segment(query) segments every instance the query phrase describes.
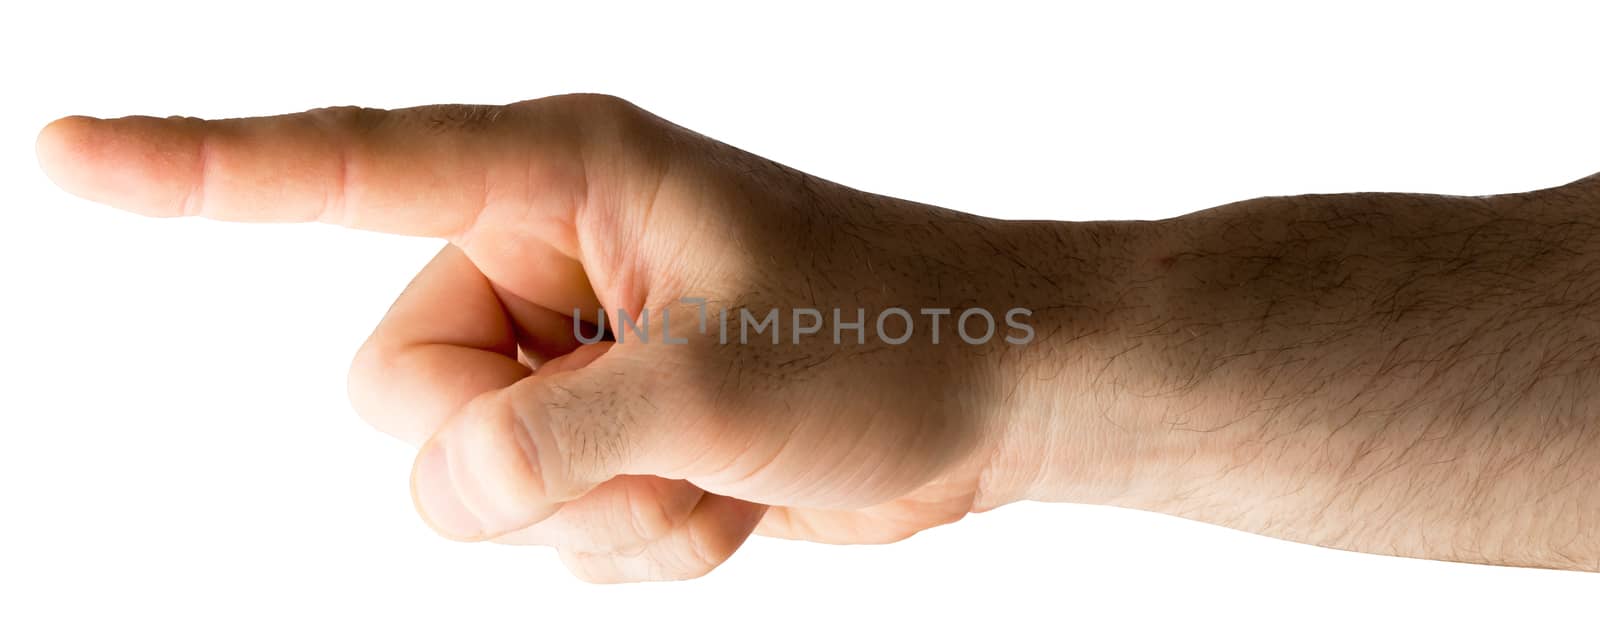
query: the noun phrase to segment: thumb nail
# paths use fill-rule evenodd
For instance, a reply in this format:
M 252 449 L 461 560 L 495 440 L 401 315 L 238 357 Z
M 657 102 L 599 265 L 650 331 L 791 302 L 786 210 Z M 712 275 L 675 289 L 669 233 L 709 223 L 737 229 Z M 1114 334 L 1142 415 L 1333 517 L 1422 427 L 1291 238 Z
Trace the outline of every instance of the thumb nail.
M 447 440 L 435 439 L 424 447 L 414 468 L 412 480 L 413 497 L 418 511 L 429 525 L 445 537 L 461 540 L 473 540 L 481 538 L 485 529 L 481 522 L 467 506 L 459 491 L 459 486 L 453 477 Z

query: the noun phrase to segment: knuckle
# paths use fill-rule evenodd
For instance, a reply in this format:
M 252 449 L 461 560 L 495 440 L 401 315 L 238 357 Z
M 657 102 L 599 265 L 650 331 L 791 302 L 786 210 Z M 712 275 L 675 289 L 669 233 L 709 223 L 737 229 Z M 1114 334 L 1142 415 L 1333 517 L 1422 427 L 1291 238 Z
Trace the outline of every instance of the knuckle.
M 568 94 L 544 99 L 551 111 L 559 114 L 560 120 L 574 124 L 588 142 L 614 150 L 629 152 L 636 156 L 647 150 L 659 149 L 665 122 L 631 102 L 616 96 L 605 94 Z
M 552 498 L 539 454 L 541 450 L 533 433 L 533 426 L 524 415 L 510 404 L 500 403 L 495 394 L 470 403 L 463 418 L 470 429 L 462 432 L 461 438 L 470 455 L 467 460 L 478 468 L 477 473 L 490 488 L 503 495 L 499 499 L 510 505 L 542 504 Z
M 370 339 L 353 355 L 346 377 L 346 394 L 351 407 L 364 422 L 381 432 L 412 444 L 420 444 L 435 430 L 437 419 L 429 418 L 427 414 L 414 412 L 414 406 L 404 402 L 404 386 L 395 382 L 405 379 L 401 374 L 415 366 L 407 363 L 415 358 L 415 352 Z
M 386 349 L 374 342 L 368 341 L 357 350 L 351 360 L 346 379 L 346 393 L 352 407 L 361 418 L 376 427 L 381 420 L 379 397 L 383 372 L 389 369 L 390 359 Z
M 562 486 L 550 489 L 557 496 L 569 499 L 613 477 L 619 464 L 624 461 L 630 422 L 627 412 L 619 407 L 616 396 L 595 382 L 579 377 L 563 377 L 554 376 L 535 393 L 513 398 L 506 406 L 512 411 L 508 414 L 517 421 L 527 447 L 538 453 L 541 448 L 545 458 L 541 460 L 561 469 L 549 471 L 545 478 Z
M 390 118 L 393 112 L 383 109 L 355 106 L 334 106 L 309 110 L 306 115 L 315 122 L 330 129 L 353 133 L 365 132 L 375 128 Z
M 641 498 L 631 493 L 624 496 L 624 510 L 627 518 L 626 522 L 635 540 L 639 542 L 649 542 L 667 536 L 679 522 L 679 518 L 671 514 L 664 502 Z
M 617 118 L 626 117 L 642 111 L 633 103 L 614 95 L 599 93 L 574 93 L 555 96 L 545 99 L 551 104 L 570 111 L 608 118 Z

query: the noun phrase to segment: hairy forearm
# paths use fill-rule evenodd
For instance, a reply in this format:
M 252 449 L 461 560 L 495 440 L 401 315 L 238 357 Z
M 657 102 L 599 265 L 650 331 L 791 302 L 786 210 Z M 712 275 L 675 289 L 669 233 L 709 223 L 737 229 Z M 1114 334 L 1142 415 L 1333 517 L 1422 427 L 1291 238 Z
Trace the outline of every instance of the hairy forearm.
M 1065 246 L 1035 248 L 1040 271 L 1076 274 L 1089 287 L 1070 296 L 1040 292 L 1042 342 L 1008 367 L 1021 400 L 985 486 L 994 496 L 1113 504 L 1153 510 L 1304 542 L 1370 552 L 1476 562 L 1600 570 L 1600 326 L 1600 210 L 1593 201 L 1553 192 L 1488 198 L 1369 194 L 1259 199 L 1158 222 L 1077 224 Z

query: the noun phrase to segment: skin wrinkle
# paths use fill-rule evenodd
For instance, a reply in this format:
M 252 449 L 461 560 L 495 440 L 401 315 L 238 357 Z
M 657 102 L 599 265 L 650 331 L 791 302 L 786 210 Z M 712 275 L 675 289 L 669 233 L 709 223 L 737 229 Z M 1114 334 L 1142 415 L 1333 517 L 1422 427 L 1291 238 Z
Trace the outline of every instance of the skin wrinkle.
M 209 172 L 210 158 L 209 150 L 211 136 L 203 133 L 197 137 L 195 169 L 197 177 L 193 183 L 192 188 L 185 193 L 183 201 L 179 208 L 183 216 L 195 216 L 204 210 L 204 198 Z
M 525 413 L 514 413 L 514 420 L 517 424 L 511 431 L 514 442 L 520 453 L 525 464 L 533 473 L 530 477 L 539 482 L 541 494 L 551 488 L 546 467 L 539 456 L 539 450 L 533 440 L 534 428 L 529 422 L 529 416 Z
M 689 569 L 712 569 L 721 561 L 719 557 L 708 552 L 709 548 L 706 542 L 706 536 L 703 528 L 697 528 L 693 520 L 693 511 L 688 524 L 689 528 L 685 531 L 690 545 L 685 549 L 691 556 L 690 562 L 682 567 Z M 700 502 L 705 502 L 710 499 L 710 495 L 703 495 Z
M 323 205 L 314 220 L 331 223 L 352 228 L 360 223 L 355 218 L 356 209 L 349 206 L 353 159 L 348 147 L 355 139 L 347 135 L 341 136 L 341 130 L 347 131 L 353 128 L 369 132 L 378 128 L 389 116 L 389 111 L 356 107 L 332 107 L 313 111 L 307 116 L 322 133 L 334 142 L 331 146 L 335 151 L 335 164 L 336 170 L 331 187 L 323 191 Z
M 352 210 L 346 206 L 351 173 L 351 158 L 343 146 L 336 145 L 338 150 L 336 163 L 337 171 L 333 179 L 333 186 L 325 199 L 322 211 L 324 216 L 331 212 L 348 212 Z

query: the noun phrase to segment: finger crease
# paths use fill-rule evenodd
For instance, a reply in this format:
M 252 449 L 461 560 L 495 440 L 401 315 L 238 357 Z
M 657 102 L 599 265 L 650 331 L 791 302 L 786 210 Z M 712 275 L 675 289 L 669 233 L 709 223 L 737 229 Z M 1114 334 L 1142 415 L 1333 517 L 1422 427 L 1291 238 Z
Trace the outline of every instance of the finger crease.
M 202 134 L 199 138 L 197 148 L 197 177 L 190 188 L 185 194 L 180 210 L 184 216 L 199 216 L 203 211 L 205 194 L 210 162 L 209 158 L 210 136 Z

